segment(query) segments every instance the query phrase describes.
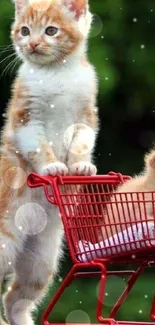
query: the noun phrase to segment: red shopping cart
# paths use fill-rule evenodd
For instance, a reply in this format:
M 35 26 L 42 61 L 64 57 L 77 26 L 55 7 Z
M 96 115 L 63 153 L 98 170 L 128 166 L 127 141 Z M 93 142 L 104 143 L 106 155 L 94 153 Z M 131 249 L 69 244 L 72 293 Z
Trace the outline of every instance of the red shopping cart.
M 99 323 L 112 325 L 117 324 L 128 324 L 132 325 L 137 324 L 143 325 L 150 324 L 154 324 L 155 318 L 155 297 L 153 300 L 150 312 L 150 322 L 122 321 L 115 320 L 118 311 L 129 294 L 139 277 L 148 266 L 155 266 L 155 224 L 154 219 L 148 216 L 148 206 L 154 215 L 155 193 L 151 192 L 131 193 L 117 193 L 116 187 L 130 178 L 129 176 L 125 176 L 111 172 L 107 175 L 99 176 L 58 176 L 54 177 L 48 176 L 42 176 L 35 174 L 30 174 L 28 178 L 28 185 L 33 188 L 43 186 L 47 200 L 52 204 L 57 205 L 61 216 L 68 245 L 73 264 L 72 268 L 63 281 L 48 307 L 44 313 L 42 321 L 43 325 L 53 325 L 48 320 L 49 315 L 65 289 L 75 278 L 99 276 L 100 280 L 96 312 L 97 319 Z M 116 275 L 118 276 L 127 275 L 128 279 L 126 287 L 112 309 L 107 319 L 102 315 L 102 311 L 104 303 L 105 287 L 108 275 Z M 136 270 L 129 270 L 109 271 L 107 267 L 111 264 L 116 265 L 124 265 L 129 263 L 136 265 Z M 105 237 L 103 239 L 103 229 Z

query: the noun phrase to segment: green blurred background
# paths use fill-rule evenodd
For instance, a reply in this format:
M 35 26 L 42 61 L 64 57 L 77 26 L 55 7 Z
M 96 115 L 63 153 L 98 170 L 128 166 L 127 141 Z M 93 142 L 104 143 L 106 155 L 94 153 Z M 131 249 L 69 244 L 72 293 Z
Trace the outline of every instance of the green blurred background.
M 101 126 L 95 153 L 95 157 L 99 173 L 106 173 L 111 170 L 117 171 L 128 174 L 138 173 L 143 168 L 143 155 L 153 145 L 155 137 L 155 34 L 154 30 L 155 22 L 155 0 L 90 0 L 91 9 L 94 14 L 94 22 L 89 41 L 89 55 L 91 62 L 95 65 L 99 79 L 100 89 L 98 98 Z M 91 279 L 76 281 L 67 291 L 51 315 L 51 319 L 60 322 L 96 322 L 95 313 L 97 290 L 97 281 Z M 10 95 L 10 87 L 17 70 L 17 66 L 13 69 L 13 65 L 7 66 L 14 57 L 8 57 L 14 52 L 5 47 L 10 44 L 10 28 L 14 15 L 14 8 L 9 0 L 0 0 L 0 62 L 0 84 L 1 94 L 0 98 L 1 126 L 3 125 L 3 113 Z M 149 319 L 149 310 L 151 306 L 151 300 L 155 290 L 153 269 L 149 269 L 140 280 L 118 315 L 122 319 L 145 320 Z M 66 248 L 65 256 L 61 264 L 59 275 L 45 300 L 36 313 L 37 324 L 40 324 L 40 317 L 45 307 L 71 266 L 71 262 Z M 117 296 L 124 287 L 126 279 L 109 277 L 106 291 L 105 304 L 105 311 L 106 315 Z M 7 56 L 8 58 L 2 62 Z

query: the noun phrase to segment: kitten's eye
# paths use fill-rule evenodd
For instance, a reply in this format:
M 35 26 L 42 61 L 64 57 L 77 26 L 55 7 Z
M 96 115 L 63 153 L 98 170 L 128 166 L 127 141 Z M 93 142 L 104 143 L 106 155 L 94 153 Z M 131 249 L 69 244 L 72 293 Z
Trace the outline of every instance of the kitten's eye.
M 22 36 L 26 36 L 30 35 L 30 31 L 28 27 L 24 26 L 21 28 L 21 32 Z
M 58 32 L 58 28 L 51 26 L 47 28 L 46 27 L 45 33 L 49 36 L 53 36 Z

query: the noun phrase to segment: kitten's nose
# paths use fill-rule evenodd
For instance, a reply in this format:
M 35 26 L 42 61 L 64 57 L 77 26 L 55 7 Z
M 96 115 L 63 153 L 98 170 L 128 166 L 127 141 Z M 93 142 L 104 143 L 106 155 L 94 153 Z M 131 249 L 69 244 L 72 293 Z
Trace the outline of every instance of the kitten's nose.
M 38 42 L 30 42 L 29 44 L 32 49 L 35 50 L 39 44 Z

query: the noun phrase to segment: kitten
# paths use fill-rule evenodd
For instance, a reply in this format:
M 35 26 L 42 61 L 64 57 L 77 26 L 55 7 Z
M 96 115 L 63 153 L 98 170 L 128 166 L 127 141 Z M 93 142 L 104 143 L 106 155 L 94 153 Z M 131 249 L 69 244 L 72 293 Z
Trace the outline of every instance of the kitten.
M 118 187 L 115 192 L 115 195 L 112 196 L 110 200 L 110 204 L 107 204 L 105 211 L 105 217 L 104 219 L 105 227 L 102 228 L 102 239 L 104 240 L 111 237 L 117 233 L 131 226 L 130 220 L 134 226 L 135 223 L 146 221 L 145 220 L 147 214 L 147 220 L 154 220 L 155 214 L 155 207 L 154 205 L 155 195 L 147 192 L 155 191 L 155 150 L 152 150 L 151 152 L 145 155 L 145 166 L 144 173 L 134 177 Z M 116 202 L 120 202 L 123 201 L 123 203 L 114 203 Z M 105 226 L 111 224 L 111 227 Z M 147 202 L 143 203 L 144 200 L 149 202 Z M 117 223 L 117 226 L 113 225 Z M 136 201 L 133 203 L 131 202 Z
M 96 168 L 92 162 L 92 154 L 98 130 L 98 120 L 96 104 L 97 86 L 97 79 L 94 69 L 86 59 L 87 40 L 92 18 L 88 6 L 87 0 L 30 0 L 15 0 L 15 21 L 12 28 L 12 40 L 18 55 L 23 61 L 13 87 L 12 96 L 7 112 L 7 116 L 3 132 L 2 139 L 0 169 L 1 180 L 0 187 L 0 227 L 0 275 L 2 280 L 10 265 L 15 268 L 15 275 L 10 290 L 4 297 L 5 310 L 8 321 L 12 325 L 22 324 L 27 325 L 34 325 L 30 312 L 34 302 L 38 302 L 45 294 L 49 284 L 57 271 L 63 236 L 63 228 L 57 208 L 46 201 L 43 189 L 29 189 L 26 185 L 26 179 L 28 174 L 33 171 L 45 175 L 66 174 L 91 175 L 96 174 Z

